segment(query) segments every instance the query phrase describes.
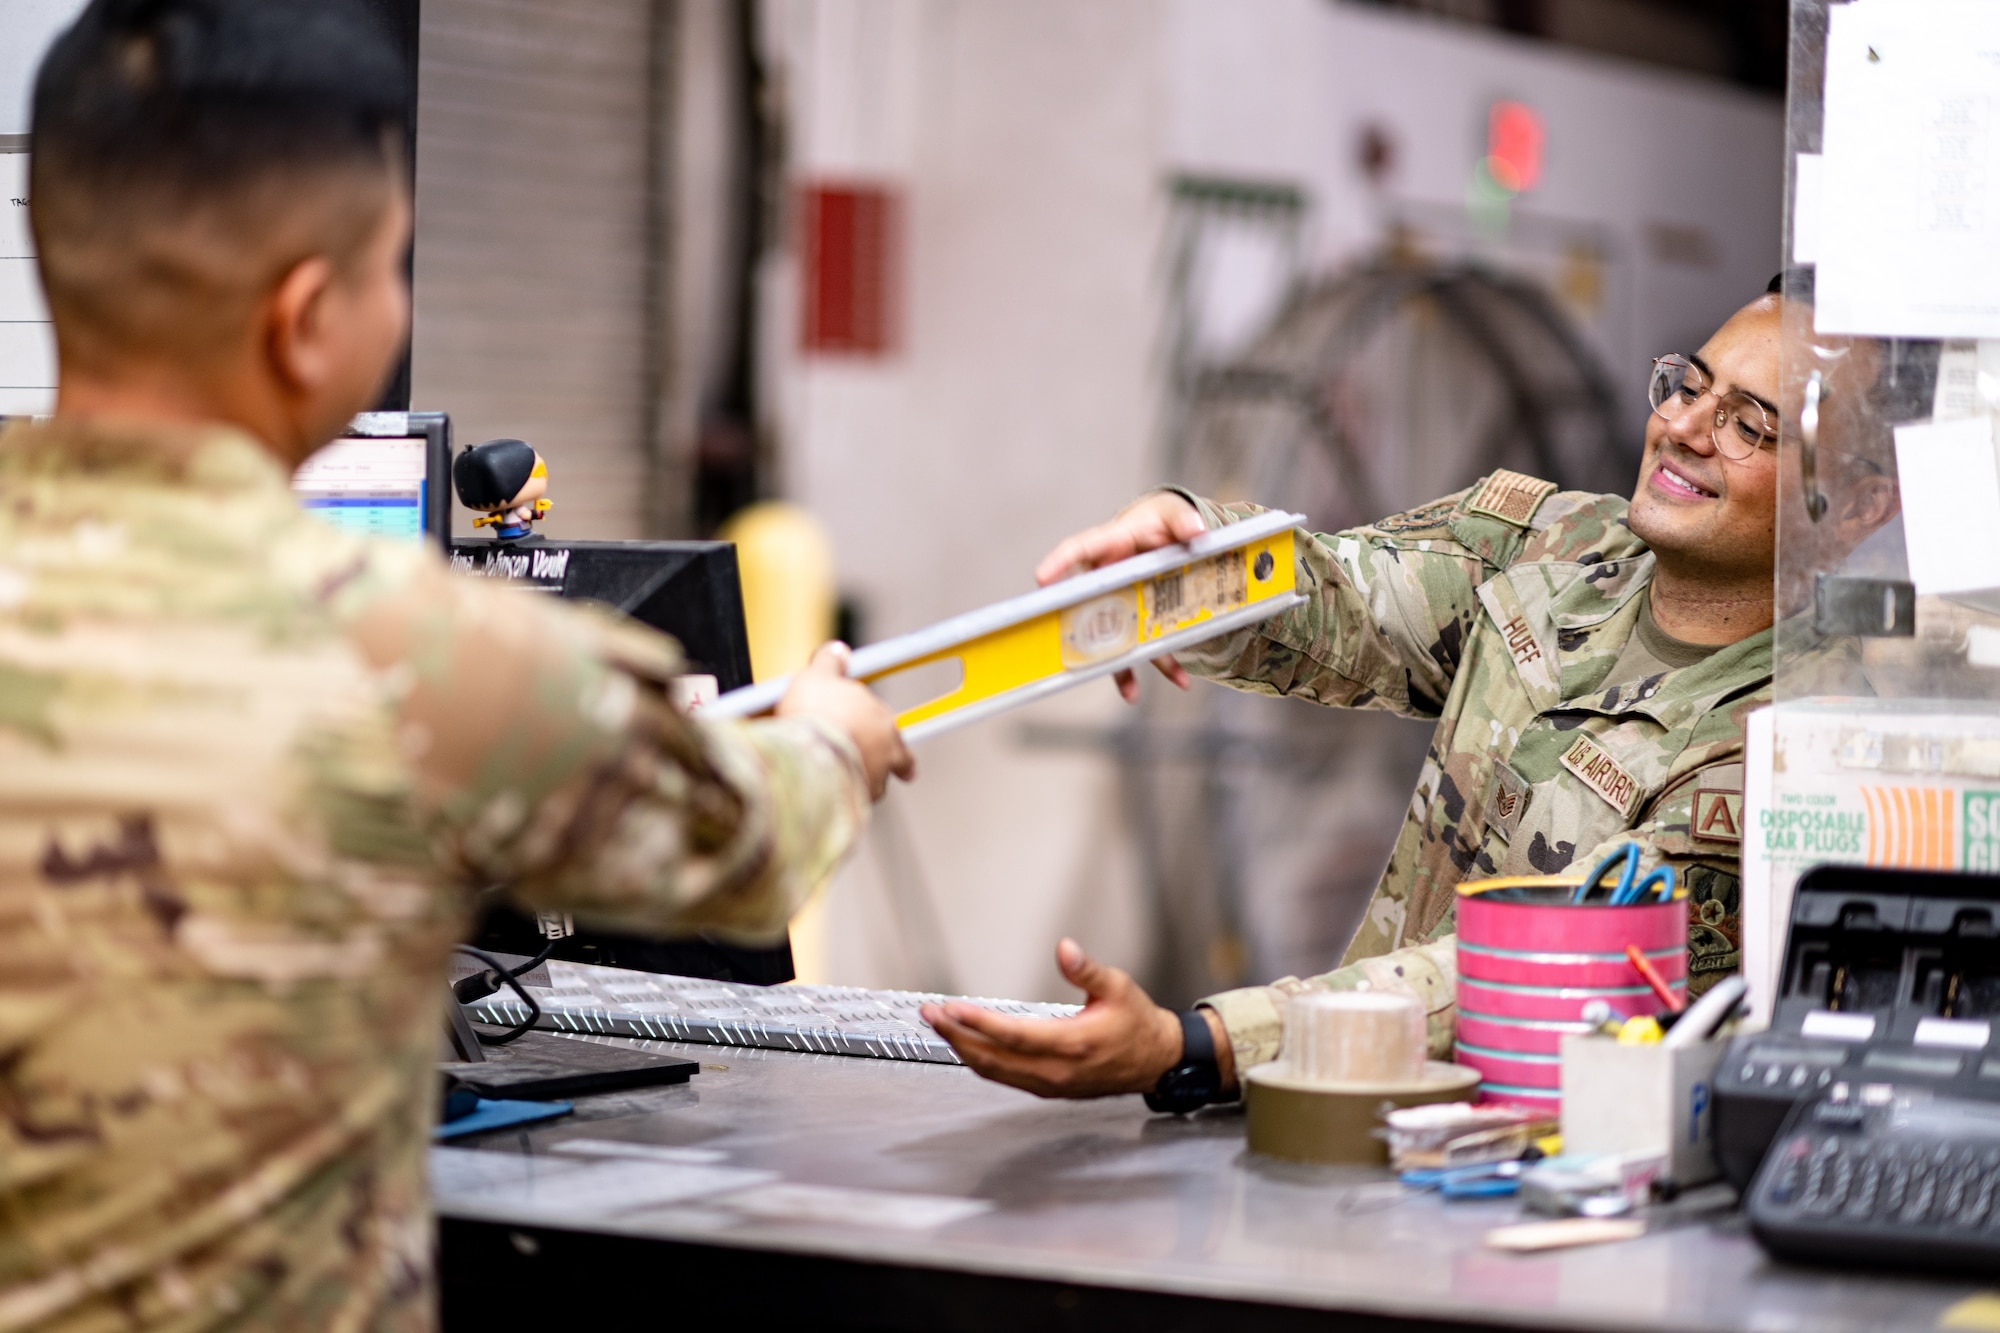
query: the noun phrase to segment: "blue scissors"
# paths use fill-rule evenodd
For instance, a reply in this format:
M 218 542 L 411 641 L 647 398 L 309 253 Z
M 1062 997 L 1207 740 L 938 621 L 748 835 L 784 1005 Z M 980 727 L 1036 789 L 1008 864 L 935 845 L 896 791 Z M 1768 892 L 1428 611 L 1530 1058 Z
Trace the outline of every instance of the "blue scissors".
M 1523 1163 L 1515 1160 L 1451 1168 L 1414 1169 L 1401 1172 L 1400 1181 L 1405 1187 L 1422 1190 L 1436 1190 L 1446 1199 L 1501 1197 L 1513 1195 L 1518 1191 L 1518 1179 Z
M 1676 889 L 1675 874 L 1670 866 L 1662 864 L 1643 877 L 1639 877 L 1641 852 L 1638 841 L 1631 841 L 1604 857 L 1579 884 L 1572 897 L 1572 904 L 1583 904 L 1606 875 L 1615 869 L 1619 870 L 1618 879 L 1609 887 L 1608 904 L 1615 906 L 1630 905 L 1639 901 L 1649 892 L 1658 890 L 1660 902 L 1670 900 Z

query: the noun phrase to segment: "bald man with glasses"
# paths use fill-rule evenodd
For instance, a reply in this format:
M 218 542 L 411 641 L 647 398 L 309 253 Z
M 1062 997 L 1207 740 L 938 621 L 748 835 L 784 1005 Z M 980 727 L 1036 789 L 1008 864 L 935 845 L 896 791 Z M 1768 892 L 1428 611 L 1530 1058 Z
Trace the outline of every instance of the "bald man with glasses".
M 1626 840 L 1638 840 L 1646 866 L 1670 864 L 1690 891 L 1690 989 L 1697 993 L 1737 966 L 1744 717 L 1771 700 L 1781 332 L 1786 308 L 1775 290 L 1743 307 L 1696 352 L 1654 361 L 1643 459 L 1632 497 L 1562 492 L 1551 482 L 1500 471 L 1457 494 L 1369 526 L 1301 543 L 1297 585 L 1310 595 L 1301 608 L 1158 665 L 1184 688 L 1191 673 L 1247 691 L 1436 720 L 1437 730 L 1408 813 L 1375 895 L 1339 970 L 1216 994 L 1181 1014 L 1157 1005 L 1127 976 L 1063 940 L 1058 965 L 1089 996 L 1084 1014 L 1069 1020 L 1020 1020 L 959 1003 L 929 1007 L 926 1017 L 982 1075 L 1052 1097 L 1145 1092 L 1154 1110 L 1183 1111 L 1236 1095 L 1236 1070 L 1275 1058 L 1286 997 L 1308 988 L 1401 990 L 1424 1001 L 1433 1057 L 1448 1056 L 1455 1022 L 1454 890 L 1461 881 L 1497 875 L 1580 872 Z M 1166 489 L 1056 546 L 1037 572 L 1046 583 L 1263 512 Z M 1855 542 L 1894 514 L 1894 486 L 1879 476 L 1826 527 Z M 1137 685 L 1128 673 L 1118 683 L 1129 700 Z

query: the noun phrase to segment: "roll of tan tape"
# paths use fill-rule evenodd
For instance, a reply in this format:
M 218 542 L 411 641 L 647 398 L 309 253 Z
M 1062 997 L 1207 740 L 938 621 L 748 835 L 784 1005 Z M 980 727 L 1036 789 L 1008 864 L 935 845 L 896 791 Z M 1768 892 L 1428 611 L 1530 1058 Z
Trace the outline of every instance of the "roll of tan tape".
M 1387 1144 L 1376 1134 L 1386 1109 L 1468 1099 L 1479 1084 L 1479 1073 L 1461 1066 L 1437 1062 L 1427 1063 L 1418 1079 L 1399 1083 L 1320 1084 L 1296 1079 L 1279 1061 L 1250 1069 L 1244 1076 L 1248 1148 L 1253 1152 L 1290 1160 L 1323 1163 L 1387 1164 Z
M 1402 994 L 1362 991 L 1340 992 L 1312 991 L 1290 997 L 1284 1016 L 1280 1056 L 1292 1077 L 1307 1083 L 1410 1083 L 1424 1076 L 1426 1035 L 1423 1009 L 1415 997 Z

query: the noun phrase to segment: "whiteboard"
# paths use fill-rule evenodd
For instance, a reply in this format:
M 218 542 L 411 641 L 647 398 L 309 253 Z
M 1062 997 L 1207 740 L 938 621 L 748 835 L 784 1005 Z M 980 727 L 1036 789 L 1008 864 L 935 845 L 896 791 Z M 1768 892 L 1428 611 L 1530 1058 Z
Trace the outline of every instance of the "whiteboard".
M 54 338 L 36 272 L 28 225 L 26 136 L 30 126 L 30 103 L 34 77 L 47 46 L 83 7 L 84 0 L 5 0 L 0 5 L 0 416 L 48 413 L 53 406 L 56 369 Z
M 0 139 L 27 134 L 30 123 L 29 107 L 34 77 L 46 49 L 61 30 L 84 8 L 84 0 L 5 0 L 0 5 Z

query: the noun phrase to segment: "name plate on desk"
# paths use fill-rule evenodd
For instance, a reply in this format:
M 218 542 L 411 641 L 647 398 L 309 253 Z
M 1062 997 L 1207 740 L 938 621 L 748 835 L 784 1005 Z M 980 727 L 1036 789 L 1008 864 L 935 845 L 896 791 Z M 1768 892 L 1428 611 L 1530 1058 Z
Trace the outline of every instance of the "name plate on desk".
M 455 539 L 450 543 L 449 562 L 454 571 L 572 600 L 602 604 L 678 639 L 695 669 L 716 676 L 722 691 L 749 684 L 751 673 L 734 545 L 720 542 L 631 541 L 627 542 L 550 540 L 537 536 L 512 543 L 481 537 Z
M 452 570 L 523 585 L 542 591 L 563 593 L 573 554 L 569 547 L 555 545 L 489 542 L 483 545 L 455 542 L 450 558 Z

